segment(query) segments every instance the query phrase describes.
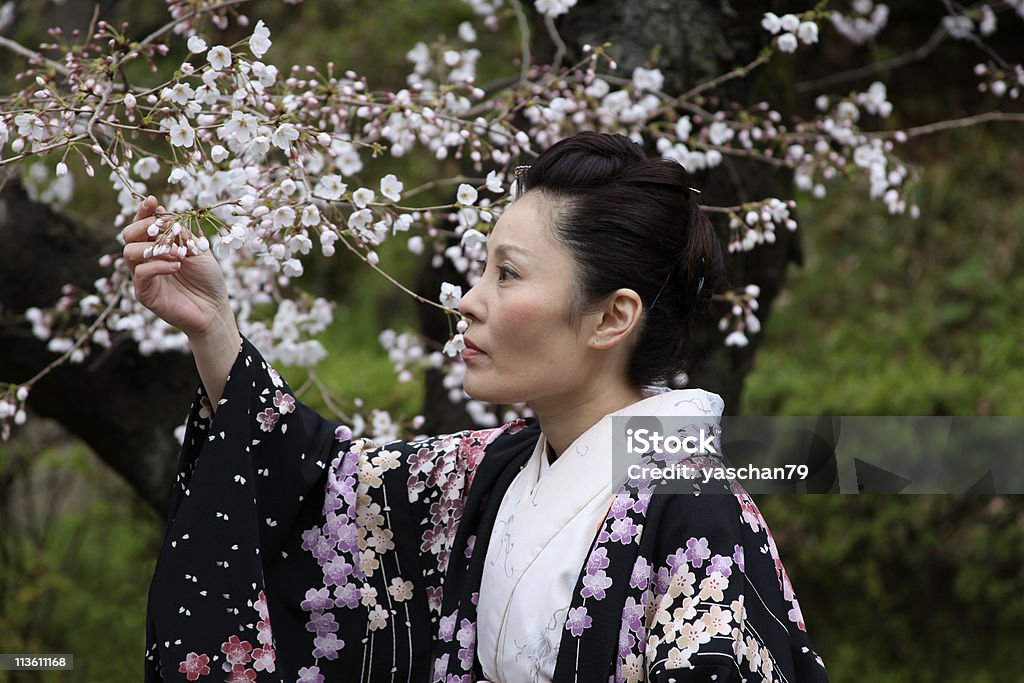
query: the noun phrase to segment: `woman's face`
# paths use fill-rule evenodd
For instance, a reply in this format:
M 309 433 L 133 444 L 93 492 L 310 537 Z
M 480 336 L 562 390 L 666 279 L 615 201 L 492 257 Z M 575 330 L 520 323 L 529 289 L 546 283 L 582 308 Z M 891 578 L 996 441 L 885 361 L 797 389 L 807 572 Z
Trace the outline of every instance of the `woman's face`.
M 550 203 L 537 192 L 530 192 L 511 204 L 498 220 L 487 242 L 488 259 L 482 278 L 461 300 L 459 310 L 471 323 L 464 338 L 483 352 L 474 352 L 469 345 L 463 355 L 467 368 L 464 380 L 465 391 L 475 399 L 492 403 L 536 402 L 576 392 L 588 381 L 596 359 L 588 346 L 587 325 L 578 336 L 569 321 L 573 298 L 572 283 L 573 263 L 565 248 L 556 241 L 549 226 Z

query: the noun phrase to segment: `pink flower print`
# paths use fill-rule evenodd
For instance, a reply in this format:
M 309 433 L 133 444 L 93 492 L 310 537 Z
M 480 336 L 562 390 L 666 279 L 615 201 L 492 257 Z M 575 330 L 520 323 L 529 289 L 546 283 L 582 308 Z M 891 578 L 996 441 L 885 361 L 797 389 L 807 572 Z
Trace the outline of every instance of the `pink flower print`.
M 273 640 L 271 626 L 269 621 L 264 621 L 260 620 L 257 624 L 258 637 L 256 638 L 261 645 L 268 645 L 272 644 Z
M 640 590 L 645 590 L 650 582 L 652 567 L 643 556 L 639 556 L 636 561 L 630 577 L 629 585 Z
M 352 432 L 350 428 L 344 425 L 339 425 L 335 430 L 335 437 L 336 441 L 340 442 L 351 441 L 352 437 Z
M 338 639 L 334 633 L 329 633 L 313 638 L 314 649 L 312 653 L 314 658 L 318 658 L 323 657 L 329 660 L 335 660 L 338 656 L 337 652 L 344 647 L 344 641 Z
M 485 454 L 485 446 L 482 444 L 474 444 L 466 449 L 465 457 L 466 469 L 471 472 L 477 469 Z
M 439 638 L 445 642 L 451 642 L 454 635 L 456 623 L 456 612 L 453 612 L 451 615 L 441 618 L 439 622 L 439 630 L 438 632 Z
M 674 553 L 666 558 L 666 562 L 673 572 L 678 571 L 679 567 L 684 565 L 688 562 L 687 553 L 684 549 L 680 548 Z
M 434 672 L 432 680 L 432 683 L 442 683 L 445 679 L 445 673 L 447 669 L 449 657 L 449 654 L 446 653 L 434 660 Z
M 361 598 L 361 594 L 359 589 L 355 583 L 350 582 L 343 586 L 338 586 L 335 590 L 335 605 L 339 607 L 343 606 L 353 610 L 359 603 Z
M 429 610 L 439 611 L 441 607 L 443 596 L 443 591 L 441 587 L 429 586 L 426 590 Z
M 278 372 L 272 367 L 268 365 L 267 367 L 267 371 L 275 387 L 280 387 L 284 386 L 283 380 Z
M 304 667 L 299 670 L 299 677 L 296 683 L 325 683 L 325 678 L 319 671 L 319 666 L 313 666 L 311 667 Z
M 235 664 L 232 669 L 231 673 L 226 680 L 226 683 L 249 683 L 256 680 L 257 672 L 252 669 L 247 669 L 241 664 Z
M 313 613 L 306 625 L 306 630 L 310 632 L 315 632 L 320 636 L 338 631 L 339 625 L 336 621 L 333 613 Z
M 328 588 L 325 587 L 320 589 L 311 588 L 306 591 L 305 598 L 300 604 L 301 609 L 305 611 L 322 611 L 327 609 L 332 606 L 333 602 L 330 597 L 330 593 Z
M 633 596 L 629 596 L 626 600 L 623 608 L 622 617 L 624 627 L 638 634 L 640 633 L 644 625 L 644 620 L 646 612 L 645 607 L 642 603 L 637 603 Z
M 280 415 L 271 408 L 268 408 L 257 414 L 256 418 L 262 431 L 269 432 L 273 431 L 280 417 Z
M 256 609 L 261 620 L 268 621 L 269 614 L 265 592 L 261 590 L 258 594 L 258 598 L 253 607 Z
M 609 517 L 617 519 L 622 519 L 633 506 L 633 502 L 628 495 L 616 495 L 614 498 L 607 515 Z
M 645 516 L 652 496 L 651 492 L 639 492 L 637 498 L 633 504 L 633 511 L 639 515 Z M 647 490 L 652 491 L 653 487 Z
M 253 650 L 253 657 L 254 661 L 253 668 L 257 671 L 266 671 L 272 674 L 276 668 L 275 660 L 277 655 L 272 648 L 266 647 Z
M 196 681 L 202 675 L 210 675 L 209 658 L 206 654 L 199 655 L 191 651 L 179 665 L 179 673 L 185 673 L 188 681 Z
M 597 600 L 603 600 L 606 594 L 605 592 L 613 583 L 611 578 L 607 576 L 603 569 L 592 573 L 588 573 L 583 578 L 583 583 L 584 587 L 581 592 L 582 597 L 587 598 L 593 597 Z
M 295 399 L 292 395 L 284 393 L 277 389 L 273 401 L 274 405 L 282 415 L 293 412 L 295 409 Z
M 745 571 L 745 563 L 744 550 L 742 546 L 738 544 L 734 544 L 734 552 L 732 558 L 741 573 Z
M 800 630 L 806 631 L 806 629 L 802 612 L 797 601 L 793 599 L 792 604 L 792 608 L 788 611 L 788 616 L 791 621 L 795 623 Z
M 732 572 L 732 568 L 733 560 L 729 557 L 717 554 L 715 554 L 710 560 L 706 571 L 709 573 L 717 572 L 725 577 L 729 577 Z
M 711 554 L 708 546 L 708 542 L 707 538 L 691 538 L 687 541 L 686 548 L 686 556 L 694 567 L 698 568 L 702 567 L 704 560 L 710 558 Z
M 462 665 L 463 669 L 468 671 L 472 666 L 475 653 L 475 648 L 476 628 L 475 624 L 464 618 L 461 621 L 459 630 L 456 637 L 461 647 L 458 652 L 458 657 Z
M 608 567 L 610 562 L 607 556 L 607 548 L 599 548 L 593 551 L 587 561 L 586 568 L 586 574 L 593 574 Z
M 429 448 L 420 448 L 414 453 L 410 454 L 408 458 L 409 470 L 412 475 L 416 475 L 421 472 L 428 473 L 433 469 L 433 458 L 434 454 Z
M 629 518 L 613 521 L 610 539 L 625 545 L 631 543 L 638 528 Z
M 353 573 L 353 566 L 346 561 L 343 557 L 339 556 L 326 563 L 323 569 L 324 586 L 340 586 L 348 583 L 348 577 Z
M 565 626 L 573 636 L 578 637 L 582 635 L 583 631 L 592 625 L 592 618 L 587 613 L 587 607 L 580 606 L 569 610 L 566 621 Z
M 225 654 L 227 661 L 232 664 L 245 664 L 251 660 L 249 653 L 252 649 L 252 645 L 247 641 L 241 641 L 237 635 L 233 635 L 225 642 L 221 646 L 221 652 Z
M 636 639 L 630 631 L 628 624 L 623 623 L 620 629 L 618 644 L 618 656 L 624 658 L 630 654 L 637 643 Z

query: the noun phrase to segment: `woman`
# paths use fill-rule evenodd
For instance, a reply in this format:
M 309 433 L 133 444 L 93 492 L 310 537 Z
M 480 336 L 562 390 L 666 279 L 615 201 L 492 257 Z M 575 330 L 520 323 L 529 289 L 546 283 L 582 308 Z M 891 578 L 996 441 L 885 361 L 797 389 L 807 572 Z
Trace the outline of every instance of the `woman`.
M 218 265 L 211 255 L 145 258 L 156 201 L 148 199 L 127 231 L 125 253 L 140 302 L 188 335 L 203 383 L 188 420 L 166 537 L 152 582 L 148 618 L 147 679 L 293 681 L 826 681 L 825 668 L 809 644 L 799 607 L 769 531 L 755 505 L 734 481 L 726 495 L 658 495 L 652 482 L 612 480 L 612 416 L 688 416 L 714 423 L 723 411 L 721 397 L 701 390 L 658 391 L 651 383 L 673 378 L 691 362 L 688 326 L 723 281 L 722 251 L 683 168 L 672 160 L 647 160 L 639 146 L 622 136 L 581 133 L 547 149 L 520 179 L 522 195 L 500 216 L 488 241 L 488 260 L 481 280 L 461 299 L 460 312 L 467 318 L 465 391 L 482 402 L 528 402 L 537 418 L 410 443 L 369 444 L 295 400 L 288 386 L 236 329 Z M 694 457 L 703 466 L 721 466 L 717 459 Z

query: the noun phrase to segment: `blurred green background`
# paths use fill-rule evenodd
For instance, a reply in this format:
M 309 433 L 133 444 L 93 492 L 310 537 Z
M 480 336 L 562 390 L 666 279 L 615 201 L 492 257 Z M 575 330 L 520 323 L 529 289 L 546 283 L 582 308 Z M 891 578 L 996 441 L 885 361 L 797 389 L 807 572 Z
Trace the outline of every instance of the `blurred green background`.
M 867 202 L 865 186 L 838 183 L 824 201 L 798 196 L 806 264 L 791 270 L 789 285 L 763 330 L 764 342 L 746 389 L 743 412 L 754 415 L 1024 415 L 1024 278 L 1020 277 L 1024 204 L 1017 187 L 1024 174 L 1024 146 L 1019 129 L 1006 125 L 955 131 L 910 145 L 907 160 L 920 165 L 924 176 L 914 195 L 922 210 L 919 220 L 887 215 L 882 204 Z M 775 535 L 802 606 L 812 641 L 835 683 L 941 681 L 981 683 L 1024 680 L 1020 649 L 1024 619 L 1024 504 L 1015 496 L 763 496 L 756 499 Z M 0 453 L 0 650 L 7 652 L 71 652 L 78 658 L 74 673 L 0 674 L 1 681 L 138 681 L 141 675 L 146 595 L 164 524 L 86 448 L 66 436 L 58 426 L 34 417 Z M 469 7 L 455 0 L 429 2 L 309 0 L 303 6 L 261 2 L 258 13 L 270 25 L 274 45 L 268 59 L 280 65 L 333 62 L 359 71 L 380 87 L 401 85 L 407 69 L 403 53 L 419 40 L 429 41 L 473 16 Z M 310 280 L 339 297 L 335 323 L 322 339 L 332 355 L 316 369 L 334 394 L 412 415 L 419 411 L 421 383 L 399 384 L 375 334 L 386 326 L 412 330 L 412 303 L 367 269 L 349 282 L 342 255 L 308 270 Z M 488 46 L 480 80 L 504 74 L 518 39 L 508 22 L 497 36 L 480 31 Z M 112 199 L 82 198 L 84 179 L 70 211 L 98 226 L 116 211 Z M 921 121 L 947 117 L 945 93 L 926 89 L 907 105 Z M 120 7 L 125 19 L 149 27 L 165 16 L 162 2 Z M 39 41 L 44 17 L 23 13 L 9 33 L 29 45 Z M 416 264 L 397 249 L 384 254 L 401 280 L 410 281 Z M 438 167 L 419 161 L 404 174 L 427 179 Z M 282 369 L 293 387 L 303 383 L 304 370 Z M 890 97 L 900 113 L 905 92 L 890 84 Z M 972 63 L 962 54 L 950 58 L 966 71 Z M 326 406 L 311 393 L 302 398 L 320 410 Z M 825 28 L 822 43 L 841 39 Z M 876 47 L 870 59 L 893 55 Z

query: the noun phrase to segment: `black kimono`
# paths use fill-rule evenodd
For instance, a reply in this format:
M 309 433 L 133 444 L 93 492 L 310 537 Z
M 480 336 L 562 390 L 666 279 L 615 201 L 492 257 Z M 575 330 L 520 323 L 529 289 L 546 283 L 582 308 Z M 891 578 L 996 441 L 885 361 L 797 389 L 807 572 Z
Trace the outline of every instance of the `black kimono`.
M 474 682 L 484 679 L 476 653 L 476 608 L 484 558 L 501 498 L 539 439 L 539 424 L 531 419 L 412 442 L 395 442 L 378 447 L 305 407 L 244 337 L 214 418 L 202 386 L 190 412 L 165 537 L 150 590 L 147 624 L 146 682 L 166 680 L 310 683 L 361 681 Z M 770 532 L 751 498 L 734 482 L 726 495 L 657 495 L 631 481 L 619 491 L 582 567 L 561 634 L 553 681 L 773 681 L 803 683 L 828 681 L 821 660 L 811 648 L 799 607 Z M 600 570 L 606 591 L 583 591 L 585 577 Z

